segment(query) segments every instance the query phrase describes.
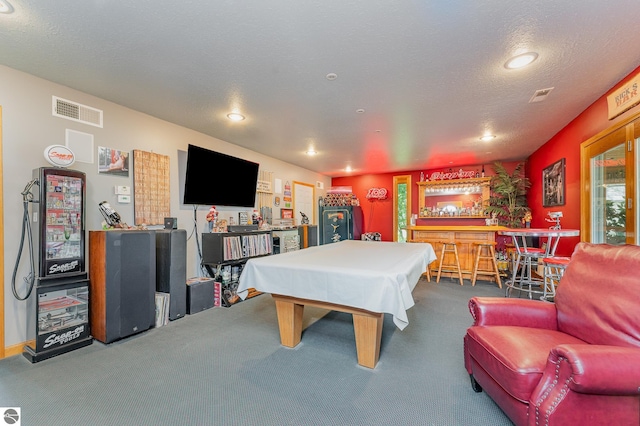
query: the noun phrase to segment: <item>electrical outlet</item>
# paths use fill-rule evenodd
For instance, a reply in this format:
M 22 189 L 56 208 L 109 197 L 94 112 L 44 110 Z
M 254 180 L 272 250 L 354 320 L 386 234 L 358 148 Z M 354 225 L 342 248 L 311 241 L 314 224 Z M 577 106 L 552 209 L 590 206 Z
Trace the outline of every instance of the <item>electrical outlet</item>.
M 118 203 L 129 203 L 131 202 L 131 198 L 130 195 L 118 195 Z

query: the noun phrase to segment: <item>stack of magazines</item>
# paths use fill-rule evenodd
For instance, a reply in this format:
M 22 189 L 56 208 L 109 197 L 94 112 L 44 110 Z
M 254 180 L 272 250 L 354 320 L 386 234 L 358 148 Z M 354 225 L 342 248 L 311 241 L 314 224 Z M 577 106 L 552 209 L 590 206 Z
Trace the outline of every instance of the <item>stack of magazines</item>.
M 155 319 L 155 327 L 160 327 L 168 324 L 169 320 L 169 309 L 170 293 L 155 292 L 155 297 L 156 312 Z

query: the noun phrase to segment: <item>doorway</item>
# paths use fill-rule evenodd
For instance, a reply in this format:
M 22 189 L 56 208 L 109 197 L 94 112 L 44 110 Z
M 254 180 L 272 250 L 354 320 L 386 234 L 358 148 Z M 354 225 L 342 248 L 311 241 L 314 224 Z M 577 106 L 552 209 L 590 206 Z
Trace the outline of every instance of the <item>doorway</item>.
M 409 175 L 393 176 L 393 241 L 398 242 L 407 242 L 407 232 L 406 228 L 409 224 L 409 220 L 411 212 L 411 176 Z
M 581 223 L 581 231 L 584 241 L 617 245 L 628 244 L 638 244 L 639 240 L 636 231 L 638 226 L 637 209 L 636 179 L 638 159 L 636 154 L 640 140 L 640 119 L 636 116 L 588 140 L 581 145 L 581 203 L 584 214 Z

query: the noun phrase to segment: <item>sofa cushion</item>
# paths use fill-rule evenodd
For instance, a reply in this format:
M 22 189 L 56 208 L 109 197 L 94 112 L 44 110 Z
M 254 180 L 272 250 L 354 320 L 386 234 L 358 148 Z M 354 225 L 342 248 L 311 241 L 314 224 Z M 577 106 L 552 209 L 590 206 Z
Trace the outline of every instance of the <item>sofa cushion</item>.
M 493 326 L 487 327 L 473 326 L 467 330 L 467 349 L 469 353 L 503 389 L 513 397 L 523 402 L 527 402 L 536 385 L 540 382 L 551 348 L 561 344 L 585 344 L 581 340 L 561 332 L 552 330 L 513 326 Z
M 640 280 L 638 276 L 638 266 L 640 262 L 640 247 L 633 245 L 616 246 L 601 244 L 579 243 L 576 247 L 569 264 L 560 282 L 555 299 L 558 315 L 558 329 L 566 333 L 592 344 L 632 347 L 640 347 Z

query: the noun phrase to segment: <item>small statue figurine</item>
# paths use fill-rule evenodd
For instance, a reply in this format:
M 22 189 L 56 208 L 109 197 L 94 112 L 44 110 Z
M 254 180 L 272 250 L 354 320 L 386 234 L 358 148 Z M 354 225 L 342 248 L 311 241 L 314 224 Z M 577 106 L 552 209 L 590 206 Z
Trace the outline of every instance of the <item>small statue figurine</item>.
M 214 227 L 218 225 L 217 224 L 218 213 L 215 206 L 212 206 L 206 216 L 206 219 L 208 223 L 209 228 L 209 232 L 212 232 Z
M 523 218 L 523 222 L 524 222 L 526 228 L 530 228 L 532 217 L 531 211 L 527 210 Z
M 304 225 L 308 225 L 309 223 L 309 219 L 307 215 L 305 213 L 301 212 L 300 213 L 302 217 L 301 224 Z

